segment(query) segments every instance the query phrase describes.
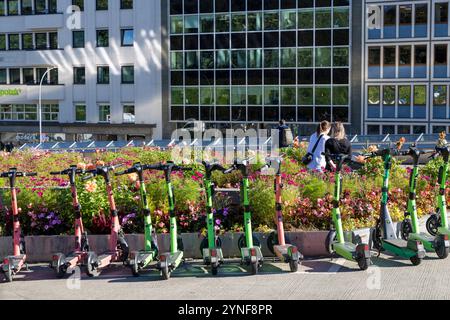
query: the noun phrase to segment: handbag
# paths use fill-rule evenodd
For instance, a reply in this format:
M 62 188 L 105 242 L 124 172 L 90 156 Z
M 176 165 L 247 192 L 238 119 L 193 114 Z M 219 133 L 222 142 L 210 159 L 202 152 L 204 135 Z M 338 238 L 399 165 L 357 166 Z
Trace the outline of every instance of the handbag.
M 313 160 L 313 156 L 317 148 L 320 141 L 322 140 L 323 136 L 324 135 L 320 135 L 312 151 L 313 152 L 308 152 L 302 159 L 302 163 L 306 166 L 310 164 Z

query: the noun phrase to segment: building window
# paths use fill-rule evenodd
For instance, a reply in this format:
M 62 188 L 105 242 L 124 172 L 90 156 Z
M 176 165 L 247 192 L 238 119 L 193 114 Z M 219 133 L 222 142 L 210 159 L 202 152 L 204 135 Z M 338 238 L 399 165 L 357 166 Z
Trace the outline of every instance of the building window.
M 110 122 L 110 106 L 108 105 L 99 105 L 99 122 Z
M 447 109 L 448 93 L 447 86 L 443 85 L 435 85 L 437 86 L 433 86 L 433 118 L 436 119 L 446 119 L 447 117 Z
M 19 1 L 17 0 L 7 0 L 7 9 L 8 15 L 18 15 L 19 13 Z
M 47 105 L 43 105 L 42 108 L 42 117 L 43 121 L 56 122 L 59 120 L 59 105 L 51 104 Z
M 46 12 L 46 1 L 44 0 L 35 0 L 35 10 L 36 14 L 45 14 Z
M 0 84 L 7 84 L 7 74 L 6 69 L 0 69 Z
M 80 30 L 82 31 L 74 31 L 72 32 L 73 38 L 73 48 L 84 48 L 85 46 L 85 34 L 84 30 Z
M 75 121 L 78 122 L 86 122 L 87 118 L 86 107 L 86 105 L 82 104 L 78 104 L 76 105 L 75 106 Z
M 0 51 L 5 51 L 6 49 L 6 35 L 4 34 L 0 34 Z
M 124 105 L 123 108 L 123 122 L 126 123 L 135 123 L 135 106 L 133 105 Z
M 20 50 L 20 38 L 19 34 L 9 34 L 8 37 L 9 46 L 8 49 L 11 50 Z
M 96 10 L 100 11 L 101 10 L 108 10 L 108 0 L 96 0 Z
M 21 84 L 21 70 L 18 68 L 10 68 L 9 71 L 9 84 Z
M 439 44 L 434 46 L 434 78 L 447 78 L 448 68 L 448 45 L 446 44 Z
M 53 50 L 58 49 L 58 34 L 55 32 L 50 32 L 49 35 L 49 48 Z
M 38 68 L 37 67 L 36 72 L 37 81 L 40 85 L 41 81 L 42 81 L 43 84 L 48 84 L 49 82 L 49 76 L 46 68 Z M 45 78 L 44 76 L 45 73 Z
M 33 13 L 32 4 L 32 0 L 22 0 L 21 3 L 21 14 L 24 15 L 31 15 Z
M 416 119 L 426 119 L 427 94 L 427 87 L 423 85 L 416 85 L 414 86 L 413 101 L 413 118 Z
M 72 0 L 72 5 L 76 6 L 81 10 L 79 11 L 84 11 L 84 0 Z
M 447 37 L 448 35 L 448 13 L 449 7 L 448 2 L 441 2 L 435 4 L 435 36 L 438 37 Z
M 97 30 L 96 35 L 97 33 L 97 47 L 108 47 L 109 45 L 109 31 L 107 30 Z
M 39 50 L 43 50 L 47 49 L 47 33 L 35 33 L 35 41 L 36 49 Z
M 120 3 L 120 7 L 122 10 L 127 9 L 133 9 L 133 0 L 121 0 Z
M 32 50 L 34 49 L 33 38 L 33 34 L 31 33 L 26 33 L 22 34 L 22 50 Z
M 97 84 L 109 84 L 110 82 L 110 78 L 109 67 L 107 66 L 101 66 L 97 67 Z
M 0 0 L 0 16 L 4 16 L 6 12 L 5 8 L 6 0 Z
M 133 84 L 134 82 L 134 66 L 122 66 L 121 71 L 122 79 L 121 79 L 123 84 Z
M 134 42 L 134 30 L 132 29 L 122 29 L 121 32 L 121 45 L 124 46 L 133 46 Z
M 74 67 L 74 84 L 83 85 L 86 83 L 85 71 L 85 67 Z
M 35 84 L 34 73 L 34 69 L 32 68 L 25 68 L 22 70 L 23 76 L 23 83 L 27 85 L 30 85 Z
M 414 34 L 416 38 L 422 37 L 426 37 L 428 33 L 428 4 L 416 4 L 415 7 L 415 19 Z

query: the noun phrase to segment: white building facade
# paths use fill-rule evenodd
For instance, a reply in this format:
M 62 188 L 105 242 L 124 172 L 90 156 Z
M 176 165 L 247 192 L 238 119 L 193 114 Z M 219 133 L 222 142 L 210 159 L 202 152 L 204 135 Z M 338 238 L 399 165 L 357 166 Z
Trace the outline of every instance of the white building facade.
M 103 140 L 158 139 L 162 137 L 162 126 L 163 120 L 161 76 L 162 64 L 160 1 L 133 0 L 0 0 L 0 132 L 2 141 L 36 140 L 39 130 L 39 85 L 42 79 L 42 110 L 43 132 L 48 139 L 78 140 L 88 138 Z

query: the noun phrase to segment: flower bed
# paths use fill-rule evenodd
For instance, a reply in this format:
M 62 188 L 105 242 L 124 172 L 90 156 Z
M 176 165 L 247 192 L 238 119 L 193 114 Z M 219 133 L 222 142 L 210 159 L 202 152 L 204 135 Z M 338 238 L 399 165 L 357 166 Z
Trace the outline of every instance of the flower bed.
M 48 172 L 64 169 L 73 164 L 92 166 L 105 163 L 122 163 L 129 166 L 138 161 L 151 164 L 170 159 L 171 153 L 155 149 L 129 148 L 118 153 L 98 152 L 85 158 L 79 153 L 16 152 L 11 155 L 2 153 L 0 172 L 16 166 L 20 171 L 34 171 L 39 173 L 37 178 L 18 178 L 18 199 L 21 213 L 20 218 L 25 235 L 62 235 L 71 233 L 74 214 L 71 205 L 71 197 L 66 178 L 50 176 Z M 283 169 L 284 188 L 283 193 L 286 229 L 290 231 L 309 230 L 326 230 L 330 228 L 334 173 L 321 174 L 308 172 L 298 161 L 304 153 L 304 148 L 288 150 Z M 342 206 L 344 226 L 346 230 L 374 226 L 379 210 L 382 167 L 381 159 L 372 159 L 359 173 L 347 169 L 344 175 L 344 188 Z M 201 167 L 195 164 L 192 172 L 174 174 L 173 178 L 179 227 L 180 232 L 205 232 L 205 207 Z M 109 234 L 108 206 L 103 181 L 93 180 L 85 183 L 78 181 L 79 194 L 85 227 L 90 234 Z M 143 219 L 140 209 L 140 199 L 135 176 L 114 177 L 114 191 L 122 225 L 126 233 L 143 233 Z M 274 206 L 273 177 L 252 173 L 251 178 L 251 188 L 250 197 L 253 214 L 253 223 L 256 231 L 266 232 L 274 228 Z M 167 196 L 163 175 L 158 172 L 146 172 L 145 179 L 154 224 L 158 232 L 167 233 L 169 226 Z M 434 210 L 436 191 L 436 178 L 440 160 L 436 160 L 421 169 L 418 192 L 418 215 L 428 214 Z M 242 231 L 243 213 L 241 208 L 233 204 L 226 193 L 218 192 L 215 197 L 216 225 L 222 231 Z M 395 163 L 392 170 L 390 202 L 389 206 L 394 220 L 401 220 L 406 207 L 409 169 L 402 167 Z M 11 210 L 8 189 L 2 189 L 0 196 L 1 204 L 0 235 L 9 235 L 12 228 Z M 225 175 L 216 172 L 213 177 L 217 187 L 228 188 L 238 188 L 240 173 Z M 6 187 L 7 180 L 1 179 L 0 187 Z

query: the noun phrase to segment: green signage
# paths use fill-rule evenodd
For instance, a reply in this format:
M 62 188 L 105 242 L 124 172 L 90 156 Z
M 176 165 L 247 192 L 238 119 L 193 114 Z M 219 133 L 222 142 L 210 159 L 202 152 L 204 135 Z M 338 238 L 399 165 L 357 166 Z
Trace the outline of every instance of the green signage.
M 0 89 L 0 97 L 9 96 L 19 96 L 21 94 L 22 90 L 20 89 Z

